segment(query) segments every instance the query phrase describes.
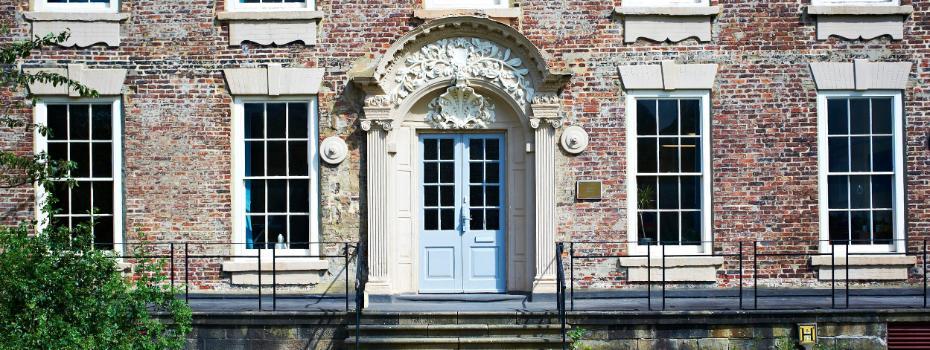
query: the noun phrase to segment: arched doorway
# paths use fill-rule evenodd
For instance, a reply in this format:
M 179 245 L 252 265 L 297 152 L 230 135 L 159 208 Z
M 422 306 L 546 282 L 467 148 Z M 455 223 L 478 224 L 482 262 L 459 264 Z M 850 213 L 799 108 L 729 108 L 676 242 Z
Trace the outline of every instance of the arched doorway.
M 558 92 L 569 76 L 550 73 L 539 51 L 523 36 L 510 27 L 484 18 L 454 17 L 432 21 L 404 36 L 373 66 L 352 78 L 367 94 L 362 128 L 367 131 L 369 293 L 550 291 L 554 289 L 554 248 L 555 226 L 554 175 L 555 129 L 562 125 Z

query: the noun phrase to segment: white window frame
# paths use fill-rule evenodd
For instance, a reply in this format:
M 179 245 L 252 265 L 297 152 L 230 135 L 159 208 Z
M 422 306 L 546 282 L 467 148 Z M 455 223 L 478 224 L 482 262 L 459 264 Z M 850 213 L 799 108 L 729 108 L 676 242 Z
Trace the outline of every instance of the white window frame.
M 111 0 L 107 3 L 50 3 L 46 0 L 34 0 L 34 6 L 33 10 L 37 12 L 63 12 L 70 13 L 74 12 L 79 13 L 115 13 L 119 12 L 119 0 Z
M 307 0 L 303 3 L 242 3 L 238 0 L 226 0 L 226 11 L 231 12 L 261 12 L 284 11 L 315 11 L 315 0 Z
M 119 253 L 124 253 L 128 251 L 124 246 L 123 199 L 123 181 L 122 134 L 123 118 L 120 98 L 65 98 L 45 98 L 38 100 L 34 107 L 34 120 L 36 124 L 48 126 L 47 105 L 52 104 L 111 104 L 112 161 L 113 199 L 113 250 Z M 47 202 L 48 193 L 43 186 L 35 183 L 37 230 L 41 231 L 48 225 L 49 217 L 39 209 Z M 36 130 L 34 134 L 34 153 L 39 154 L 48 150 L 47 137 Z
M 638 160 L 637 137 L 637 111 L 636 102 L 640 99 L 661 99 L 665 98 L 678 99 L 699 99 L 701 104 L 701 156 L 702 166 L 701 171 L 702 181 L 701 216 L 702 220 L 701 235 L 702 245 L 678 246 L 669 245 L 665 246 L 665 254 L 711 255 L 712 251 L 712 174 L 711 151 L 711 125 L 710 90 L 688 90 L 668 91 L 646 90 L 633 90 L 627 92 L 626 102 L 627 174 L 627 232 L 630 255 L 644 255 L 651 250 L 651 254 L 655 256 L 661 255 L 662 247 L 658 244 L 649 248 L 645 245 L 640 245 L 638 241 L 637 198 L 637 184 L 636 177 L 638 172 L 637 165 Z
M 892 98 L 893 166 L 894 175 L 893 206 L 894 227 L 893 232 L 893 243 L 886 245 L 871 245 L 849 244 L 849 253 L 864 253 L 905 252 L 905 216 L 904 147 L 903 103 L 901 91 L 881 90 L 870 91 L 822 91 L 818 93 L 817 102 L 818 116 L 818 198 L 820 233 L 820 251 L 824 253 L 831 253 L 835 247 L 830 242 L 829 230 L 828 183 L 829 168 L 828 149 L 828 115 L 827 102 L 828 98 L 873 98 L 877 97 Z M 837 245 L 834 255 L 846 255 L 846 245 Z
M 621 6 L 626 7 L 705 7 L 710 6 L 709 0 L 622 0 Z
M 502 9 L 511 7 L 511 0 L 423 0 L 423 8 L 431 10 L 436 9 Z
M 812 6 L 847 6 L 851 5 L 858 6 L 896 6 L 900 5 L 900 0 L 812 0 Z
M 320 197 L 319 192 L 319 170 L 320 166 L 318 153 L 319 123 L 318 100 L 317 96 L 290 96 L 284 97 L 264 96 L 234 98 L 231 108 L 232 115 L 231 140 L 232 157 L 231 161 L 232 169 L 232 177 L 231 190 L 233 202 L 232 228 L 233 250 L 237 256 L 256 256 L 260 253 L 263 259 L 267 258 L 271 262 L 272 249 L 246 249 L 245 224 L 245 182 L 244 103 L 308 103 L 308 121 L 310 125 L 308 132 L 308 174 L 311 180 L 310 189 L 309 222 L 309 241 L 314 242 L 319 242 L 320 233 L 319 206 Z M 275 249 L 276 256 L 308 256 L 307 260 L 320 260 L 312 256 L 319 256 L 320 244 L 310 244 L 308 249 Z M 251 258 L 240 257 L 233 260 L 255 261 Z M 299 261 L 296 259 L 288 259 L 288 261 Z

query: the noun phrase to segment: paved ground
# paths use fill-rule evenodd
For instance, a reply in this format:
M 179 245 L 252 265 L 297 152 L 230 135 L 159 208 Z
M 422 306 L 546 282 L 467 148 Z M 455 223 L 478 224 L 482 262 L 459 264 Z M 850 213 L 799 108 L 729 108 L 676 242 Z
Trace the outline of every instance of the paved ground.
M 749 288 L 744 288 L 741 308 L 738 290 L 707 289 L 666 290 L 664 301 L 664 311 L 753 310 L 800 310 L 846 308 L 845 290 L 837 289 L 831 299 L 831 289 L 803 290 L 781 289 L 760 289 L 757 293 Z M 408 295 L 392 297 L 372 297 L 365 310 L 385 312 L 438 312 L 451 311 L 540 312 L 556 310 L 555 295 L 536 295 L 531 301 L 526 295 L 479 294 L 475 295 Z M 263 295 L 260 310 L 258 295 L 215 296 L 217 295 L 191 295 L 190 302 L 195 312 L 289 311 L 304 312 L 343 312 L 354 309 L 354 295 L 350 295 L 348 307 L 344 295 L 321 296 L 317 295 L 293 296 L 278 296 L 274 301 L 270 295 Z M 576 292 L 574 302 L 574 311 L 650 311 L 663 311 L 663 293 L 654 289 L 648 301 L 646 291 L 622 291 Z M 924 289 L 855 289 L 850 291 L 849 309 L 895 309 L 924 307 Z M 573 307 L 569 299 L 566 307 Z

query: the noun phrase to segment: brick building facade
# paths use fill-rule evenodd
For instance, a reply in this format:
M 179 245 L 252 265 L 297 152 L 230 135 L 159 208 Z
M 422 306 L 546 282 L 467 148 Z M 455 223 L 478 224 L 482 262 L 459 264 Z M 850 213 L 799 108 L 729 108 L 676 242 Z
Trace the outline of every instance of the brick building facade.
M 473 148 L 469 135 L 503 135 L 507 157 L 483 160 L 501 163 L 506 182 L 485 180 L 479 187 L 510 186 L 481 213 L 506 219 L 482 228 L 505 235 L 486 257 L 498 265 L 477 267 L 454 252 L 448 264 L 488 270 L 499 283 L 475 291 L 530 291 L 551 289 L 555 241 L 612 241 L 587 250 L 642 255 L 647 237 L 679 248 L 681 276 L 668 272 L 671 281 L 731 284 L 733 258 L 713 258 L 763 241 L 768 252 L 824 252 L 844 243 L 823 227 L 832 208 L 839 228 L 845 215 L 852 239 L 865 231 L 869 248 L 884 252 L 916 251 L 930 235 L 930 176 L 928 103 L 930 4 L 919 1 L 728 1 L 627 4 L 620 1 L 529 1 L 464 10 L 440 1 L 319 1 L 295 7 L 252 8 L 236 2 L 193 0 L 170 2 L 131 0 L 111 3 L 88 16 L 54 11 L 69 4 L 42 0 L 2 0 L 3 42 L 23 39 L 49 28 L 71 28 L 73 46 L 40 50 L 22 64 L 26 68 L 52 69 L 91 81 L 106 68 L 126 74 L 106 101 L 119 101 L 113 120 L 121 120 L 122 184 L 114 197 L 121 205 L 116 236 L 132 243 L 138 231 L 154 242 L 190 242 L 199 253 L 255 254 L 257 241 L 244 242 L 243 230 L 253 227 L 236 198 L 249 175 L 236 174 L 241 156 L 235 123 L 257 103 L 301 102 L 318 112 L 309 111 L 309 187 L 317 186 L 319 200 L 310 199 L 308 241 L 363 242 L 371 293 L 426 292 L 430 273 L 423 233 L 428 209 L 415 206 L 430 182 L 418 183 L 427 160 L 417 161 L 418 152 L 452 134 Z M 655 146 L 698 162 L 695 169 L 651 172 L 630 151 L 630 139 L 658 133 L 630 130 L 633 106 L 660 114 L 665 107 L 686 110 L 693 102 L 700 125 L 691 133 L 678 126 L 674 143 Z M 842 172 L 818 166 L 818 157 L 830 134 L 891 143 L 892 169 L 879 169 L 879 146 L 865 146 L 874 157 L 870 175 L 852 174 L 856 155 Z M 630 165 L 636 163 L 641 173 L 639 184 L 678 172 L 676 192 L 684 181 L 696 181 L 697 200 L 687 209 L 680 191 L 674 205 L 641 215 L 634 205 L 637 196 Z M 880 181 L 890 181 L 889 206 L 877 207 L 879 193 L 866 205 L 825 206 L 828 176 L 845 176 L 842 181 L 865 180 L 878 191 Z M 886 114 L 892 129 L 831 133 L 826 108 L 843 101 L 854 124 L 858 104 L 868 101 L 874 125 Z M 442 93 L 457 87 L 469 98 L 456 100 L 473 120 L 491 104 L 497 119 L 481 127 L 437 125 Z M 228 288 L 229 278 L 255 269 L 218 258 L 195 261 L 192 280 L 206 288 Z M 5 225 L 36 217 L 34 188 L 0 189 L 0 215 Z M 646 265 L 629 259 L 615 269 L 586 271 L 591 286 L 621 285 Z M 789 259 L 767 271 L 803 285 L 817 281 L 816 263 Z M 482 53 L 513 68 L 486 75 L 456 64 L 456 52 Z M 327 264 L 297 264 L 290 273 L 303 284 L 342 273 L 334 260 Z M 321 141 L 334 136 L 345 141 L 347 157 L 334 165 L 316 159 Z M 0 129 L 0 147 L 33 153 L 35 139 L 19 130 Z M 419 49 L 439 43 L 453 49 L 419 72 L 409 72 Z M 913 260 L 859 262 L 886 275 L 916 274 Z M 576 199 L 576 183 L 584 179 L 602 183 L 600 199 Z M 68 100 L 67 92 L 35 87 L 47 105 L 87 102 Z M 570 127 L 583 144 L 579 154 L 562 140 Z M 469 291 L 467 281 L 436 285 L 436 291 Z M 664 237 L 659 222 L 677 227 L 674 239 Z M 11 113 L 30 121 L 38 112 L 20 109 Z M 329 158 L 339 158 L 341 145 L 335 140 Z M 4 99 L 22 99 L 22 92 L 3 92 Z M 867 227 L 855 224 L 860 211 L 868 217 Z M 336 254 L 342 246 L 334 243 L 320 250 Z M 441 42 L 458 38 L 478 39 L 470 43 Z M 94 87 L 113 89 L 113 78 Z M 427 73 L 446 64 L 451 72 Z M 276 243 L 273 233 L 262 244 Z

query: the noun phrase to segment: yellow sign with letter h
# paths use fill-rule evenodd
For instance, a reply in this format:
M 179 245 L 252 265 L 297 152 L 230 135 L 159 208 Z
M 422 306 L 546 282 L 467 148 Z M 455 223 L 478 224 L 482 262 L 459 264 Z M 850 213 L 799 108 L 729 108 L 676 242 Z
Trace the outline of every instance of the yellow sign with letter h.
M 817 328 L 815 323 L 809 323 L 807 324 L 799 324 L 799 341 L 800 345 L 812 345 L 816 344 L 817 336 Z

